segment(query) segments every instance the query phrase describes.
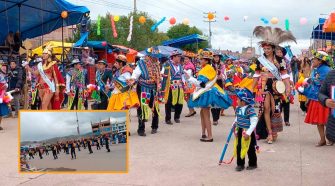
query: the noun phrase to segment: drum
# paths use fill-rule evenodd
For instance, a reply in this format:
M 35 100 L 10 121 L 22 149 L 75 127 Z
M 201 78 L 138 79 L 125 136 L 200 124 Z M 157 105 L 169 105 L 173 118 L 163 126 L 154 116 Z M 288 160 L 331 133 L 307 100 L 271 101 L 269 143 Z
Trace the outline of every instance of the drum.
M 274 81 L 273 84 L 273 89 L 276 94 L 281 94 L 285 93 L 286 88 L 284 82 L 282 81 L 277 80 L 279 81 Z

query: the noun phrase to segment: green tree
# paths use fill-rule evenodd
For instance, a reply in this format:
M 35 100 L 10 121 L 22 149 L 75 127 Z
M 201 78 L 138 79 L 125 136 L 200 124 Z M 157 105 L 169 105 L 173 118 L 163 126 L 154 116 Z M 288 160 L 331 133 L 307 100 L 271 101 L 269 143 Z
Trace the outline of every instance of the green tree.
M 191 27 L 187 25 L 183 24 L 177 24 L 179 25 L 172 26 L 167 32 L 167 36 L 171 39 L 173 39 L 183 37 L 188 35 L 197 34 L 201 35 L 203 34 L 201 30 L 200 30 L 196 27 L 195 26 Z M 206 48 L 208 47 L 208 43 L 209 42 L 206 41 L 198 43 L 198 47 L 197 44 L 197 43 L 192 44 L 188 44 L 182 47 L 183 50 L 194 51 L 192 52 L 197 52 L 197 50 L 202 48 Z

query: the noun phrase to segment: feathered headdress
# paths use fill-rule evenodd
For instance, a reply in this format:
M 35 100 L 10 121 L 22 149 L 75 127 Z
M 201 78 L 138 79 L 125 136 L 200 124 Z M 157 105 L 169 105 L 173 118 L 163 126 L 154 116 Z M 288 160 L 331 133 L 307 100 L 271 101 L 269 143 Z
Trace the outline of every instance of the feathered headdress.
M 272 28 L 269 26 L 264 27 L 262 26 L 258 26 L 254 29 L 253 33 L 255 36 L 263 40 L 264 41 L 258 42 L 262 45 L 267 44 L 275 46 L 279 46 L 281 43 L 289 41 L 294 41 L 296 44 L 296 39 L 290 31 L 285 31 L 279 28 Z

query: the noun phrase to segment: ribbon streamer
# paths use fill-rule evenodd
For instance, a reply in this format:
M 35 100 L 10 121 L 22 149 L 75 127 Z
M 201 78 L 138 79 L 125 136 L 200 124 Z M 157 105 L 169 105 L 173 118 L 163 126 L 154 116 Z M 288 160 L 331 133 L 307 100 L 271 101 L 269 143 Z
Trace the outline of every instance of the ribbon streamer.
M 118 36 L 117 31 L 115 26 L 114 17 L 111 15 L 110 17 L 112 29 L 113 31 L 113 37 L 116 38 L 117 38 L 117 34 Z
M 127 41 L 130 42 L 131 40 L 132 35 L 133 23 L 133 16 L 131 16 L 130 19 L 129 36 L 128 34 Z
M 162 19 L 151 27 L 151 31 L 155 31 L 158 26 L 165 21 L 166 17 L 163 17 Z
M 97 26 L 97 35 L 101 35 L 100 26 L 101 17 L 99 16 L 98 15 Z

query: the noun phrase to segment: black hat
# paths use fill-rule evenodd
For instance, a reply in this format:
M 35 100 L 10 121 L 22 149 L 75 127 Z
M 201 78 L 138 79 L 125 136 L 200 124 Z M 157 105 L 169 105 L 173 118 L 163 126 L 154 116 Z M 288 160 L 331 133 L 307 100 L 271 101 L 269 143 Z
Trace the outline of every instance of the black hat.
M 96 63 L 103 63 L 104 65 L 108 65 L 107 64 L 106 60 L 100 60 Z

